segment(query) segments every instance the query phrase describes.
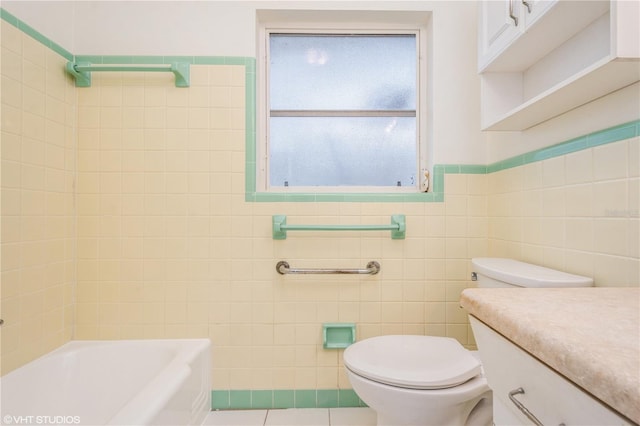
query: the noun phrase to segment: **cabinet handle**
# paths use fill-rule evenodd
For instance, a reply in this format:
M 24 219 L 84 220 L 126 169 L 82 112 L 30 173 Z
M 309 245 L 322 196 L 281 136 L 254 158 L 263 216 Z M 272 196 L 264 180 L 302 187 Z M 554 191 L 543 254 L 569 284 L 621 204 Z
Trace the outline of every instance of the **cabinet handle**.
M 513 4 L 513 0 L 509 0 L 509 17 L 513 20 L 516 27 L 518 26 L 518 17 L 514 15 L 514 13 L 513 8 L 514 10 Z
M 522 0 L 522 3 L 525 7 L 526 5 L 527 10 L 529 14 L 532 12 L 531 4 L 528 2 L 524 0 Z
M 519 401 L 515 397 L 515 395 L 521 394 L 525 393 L 524 389 L 521 387 L 511 391 L 508 395 L 509 398 L 516 407 L 530 420 L 537 426 L 544 426 L 536 417 L 533 413 L 532 413 Z

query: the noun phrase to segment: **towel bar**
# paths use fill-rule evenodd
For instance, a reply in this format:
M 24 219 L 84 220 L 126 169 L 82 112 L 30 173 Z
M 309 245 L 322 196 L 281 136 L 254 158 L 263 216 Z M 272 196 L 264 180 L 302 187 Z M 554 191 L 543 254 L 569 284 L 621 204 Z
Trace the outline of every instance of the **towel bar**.
M 391 239 L 405 239 L 406 225 L 405 215 L 391 215 L 391 224 L 383 225 L 303 225 L 287 224 L 287 219 L 286 215 L 274 215 L 272 218 L 272 228 L 273 239 L 286 239 L 287 235 L 287 231 L 370 231 L 387 230 L 391 231 Z
M 177 62 L 168 64 L 154 65 L 139 65 L 125 64 L 126 65 L 104 64 L 76 63 L 71 61 L 66 64 L 65 70 L 74 77 L 76 81 L 76 87 L 91 87 L 91 72 L 98 71 L 141 72 L 172 72 L 175 77 L 175 87 L 189 87 L 190 83 L 190 64 L 185 62 Z

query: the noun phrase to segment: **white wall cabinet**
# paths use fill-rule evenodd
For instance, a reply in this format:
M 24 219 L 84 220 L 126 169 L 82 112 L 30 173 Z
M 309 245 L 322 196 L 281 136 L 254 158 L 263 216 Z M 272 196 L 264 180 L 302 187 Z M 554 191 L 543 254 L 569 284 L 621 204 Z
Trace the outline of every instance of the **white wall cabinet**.
M 612 425 L 631 425 L 632 423 L 574 384 L 475 318 L 469 317 L 488 384 L 493 389 L 494 413 L 493 423 L 497 426 L 536 424 L 535 420 L 545 425 L 597 425 L 601 426 Z M 524 393 L 512 392 L 521 388 Z
M 558 0 L 490 0 L 483 2 L 480 10 L 479 59 L 479 70 L 483 71 L 492 61 L 512 44 L 514 40 L 527 30 L 527 28 L 533 26 L 538 19 Z
M 479 60 L 478 65 L 481 72 L 500 53 L 522 32 L 523 24 L 518 25 L 519 13 L 514 9 L 514 4 L 513 0 L 502 0 L 500 1 L 486 1 L 482 3 L 479 12 L 479 35 L 478 40 Z M 519 3 L 515 3 L 515 7 L 519 9 Z
M 483 130 L 524 130 L 604 95 L 634 83 L 640 80 L 640 1 L 511 0 L 485 0 L 480 3 L 479 16 L 478 61 L 481 83 L 481 126 Z

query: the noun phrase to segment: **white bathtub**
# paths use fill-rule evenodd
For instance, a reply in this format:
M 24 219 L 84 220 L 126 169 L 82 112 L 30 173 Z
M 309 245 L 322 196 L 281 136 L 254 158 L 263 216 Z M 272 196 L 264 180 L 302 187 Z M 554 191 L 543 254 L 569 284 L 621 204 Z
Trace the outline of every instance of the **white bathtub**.
M 77 424 L 82 425 L 200 425 L 211 407 L 210 364 L 210 341 L 206 339 L 179 340 L 72 341 L 44 356 L 2 377 L 1 382 L 0 424 L 30 424 L 45 425 Z

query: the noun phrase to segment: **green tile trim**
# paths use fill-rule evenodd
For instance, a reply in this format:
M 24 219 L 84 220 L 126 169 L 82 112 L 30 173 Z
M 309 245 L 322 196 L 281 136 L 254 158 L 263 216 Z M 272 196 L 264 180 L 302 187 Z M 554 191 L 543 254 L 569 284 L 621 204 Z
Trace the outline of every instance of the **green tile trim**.
M 27 35 L 31 37 L 63 57 L 68 60 L 73 60 L 73 54 L 65 49 L 61 46 L 16 17 L 3 8 L 0 8 L 0 18 L 6 22 L 20 30 Z
M 157 55 L 150 55 L 146 56 L 138 55 L 78 55 L 74 57 L 76 61 L 87 62 L 94 64 L 140 64 L 153 65 L 170 64 L 174 62 L 184 62 L 193 65 L 238 65 L 245 66 L 251 73 L 255 73 L 255 59 L 247 57 L 220 57 L 214 56 L 210 57 L 206 56 L 169 55 L 165 56 Z
M 212 410 L 251 409 L 300 408 L 327 408 L 350 407 L 366 407 L 365 403 L 358 397 L 352 389 L 305 389 L 301 390 L 211 390 L 212 401 L 211 406 Z
M 230 399 L 229 397 L 230 391 L 226 390 L 212 390 L 211 393 L 211 403 L 212 409 L 230 409 Z
M 338 407 L 363 407 L 367 406 L 357 395 L 352 389 L 338 389 Z
M 256 390 L 251 392 L 251 407 L 254 409 L 265 409 L 274 408 L 274 396 L 272 390 Z
M 230 390 L 229 393 L 229 409 L 241 409 L 251 405 L 251 391 L 243 390 Z
M 640 136 L 640 120 L 636 120 L 631 122 L 625 123 L 582 136 L 557 144 L 497 162 L 487 166 L 487 172 L 490 173 L 510 168 L 556 157 L 606 144 L 620 141 L 635 137 Z
M 316 404 L 317 408 L 334 408 L 339 407 L 339 389 L 326 390 L 318 389 L 316 395 L 317 395 L 316 400 Z
M 275 390 L 273 397 L 273 408 L 295 408 L 295 390 Z
M 539 161 L 602 145 L 640 136 L 640 119 L 595 132 L 554 145 L 486 165 L 445 164 L 435 165 L 431 177 L 431 192 L 425 193 L 258 193 L 256 186 L 257 155 L 256 150 L 256 59 L 252 57 L 220 56 L 181 56 L 177 55 L 165 56 L 74 55 L 4 9 L 0 7 L 0 18 L 17 28 L 70 61 L 79 61 L 100 64 L 168 64 L 174 62 L 183 62 L 195 65 L 243 65 L 245 69 L 245 102 L 246 106 L 245 127 L 245 201 L 250 202 L 391 202 L 395 203 L 416 202 L 444 202 L 444 174 L 487 174 Z
M 362 193 L 358 194 L 342 193 L 259 193 L 255 191 L 255 149 L 255 131 L 251 136 L 247 135 L 246 143 L 247 161 L 246 166 L 247 172 L 247 178 L 251 177 L 246 186 L 247 191 L 245 199 L 252 202 L 397 202 L 444 202 L 444 174 L 488 174 L 511 168 L 568 154 L 601 145 L 640 136 L 640 120 L 636 120 L 579 137 L 547 147 L 516 156 L 487 165 L 473 165 L 439 164 L 434 166 L 431 176 L 431 192 L 425 193 L 398 194 L 394 193 Z M 254 113 L 255 109 L 250 112 Z
M 639 136 L 640 134 L 640 120 L 638 120 L 633 122 L 627 123 L 607 129 L 587 135 L 587 143 L 589 147 L 593 147 L 634 137 Z

